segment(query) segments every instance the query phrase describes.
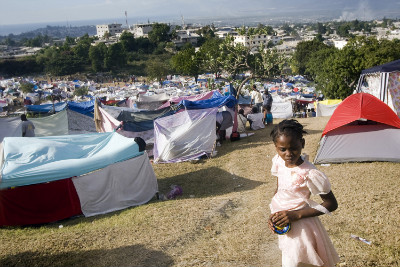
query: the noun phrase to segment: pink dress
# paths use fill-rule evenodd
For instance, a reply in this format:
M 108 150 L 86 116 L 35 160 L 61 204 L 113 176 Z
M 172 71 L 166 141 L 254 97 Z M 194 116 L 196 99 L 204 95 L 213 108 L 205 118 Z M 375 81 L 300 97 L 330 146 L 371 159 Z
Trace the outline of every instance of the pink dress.
M 286 167 L 283 159 L 276 155 L 272 160 L 273 162 L 271 170 L 271 174 L 278 177 L 278 190 L 272 199 L 270 206 L 271 213 L 275 213 L 283 210 L 296 210 L 308 206 L 329 214 L 327 209 L 310 199 L 310 194 L 328 194 L 331 190 L 331 186 L 328 178 L 311 163 L 308 160 L 307 156 L 302 156 L 304 162 L 299 166 L 291 168 Z M 332 267 L 339 261 L 339 257 L 326 231 L 318 217 L 309 217 L 291 223 L 291 230 L 285 235 L 278 235 L 279 241 L 279 247 L 282 252 L 282 266 L 286 267 L 303 266 L 317 266 Z

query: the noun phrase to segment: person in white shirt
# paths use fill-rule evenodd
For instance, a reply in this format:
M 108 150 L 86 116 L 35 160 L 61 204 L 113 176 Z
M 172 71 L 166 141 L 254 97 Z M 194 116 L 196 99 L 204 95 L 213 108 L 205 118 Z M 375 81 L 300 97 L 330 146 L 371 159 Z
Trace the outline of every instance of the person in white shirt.
M 260 129 L 265 128 L 264 121 L 263 123 L 264 115 L 264 114 L 259 112 L 258 108 L 255 106 L 253 106 L 252 111 L 253 112 L 249 114 L 248 113 L 247 118 L 250 123 L 250 127 L 252 130 L 256 130 Z
M 250 103 L 252 106 L 254 102 L 254 104 L 258 109 L 261 113 L 261 110 L 263 102 L 263 98 L 261 93 L 257 90 L 256 85 L 253 85 L 253 89 L 250 94 L 251 98 L 251 103 Z

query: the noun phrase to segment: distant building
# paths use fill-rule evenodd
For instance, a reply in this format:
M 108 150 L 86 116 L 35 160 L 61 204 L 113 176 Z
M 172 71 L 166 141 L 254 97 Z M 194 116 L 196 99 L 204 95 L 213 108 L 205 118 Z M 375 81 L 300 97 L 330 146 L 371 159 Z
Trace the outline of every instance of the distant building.
M 112 23 L 114 24 L 110 24 L 96 25 L 97 34 L 95 35 L 100 38 L 104 37 L 104 35 L 107 31 L 110 35 L 111 36 L 115 36 L 119 34 L 121 34 L 124 29 L 122 28 L 122 24 Z
M 195 30 L 178 30 L 176 31 L 177 37 L 173 42 L 177 47 L 180 47 L 187 43 L 191 43 L 194 46 L 196 46 L 199 38 L 201 37 L 193 31 Z
M 215 32 L 215 36 L 217 36 L 219 38 L 223 39 L 229 35 L 233 36 L 237 36 L 239 34 L 232 28 L 228 27 L 224 27 L 222 28 L 218 28 L 218 31 Z
M 129 31 L 132 32 L 135 38 L 142 37 L 148 37 L 148 33 L 152 30 L 153 27 L 153 23 L 150 23 L 146 24 L 137 24 L 133 26 L 132 30 Z
M 253 53 L 258 51 L 258 47 L 263 44 L 266 48 L 271 38 L 271 36 L 265 34 L 261 34 L 259 35 L 251 35 L 253 36 L 240 35 L 234 36 L 234 44 L 241 44 L 245 47 L 249 47 Z

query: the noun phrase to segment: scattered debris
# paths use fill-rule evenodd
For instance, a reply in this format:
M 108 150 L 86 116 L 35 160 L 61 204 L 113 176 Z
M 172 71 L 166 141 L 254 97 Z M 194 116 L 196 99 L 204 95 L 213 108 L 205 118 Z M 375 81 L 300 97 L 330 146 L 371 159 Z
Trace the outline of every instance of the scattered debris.
M 363 242 L 369 245 L 373 244 L 372 243 L 372 242 L 365 239 L 352 234 L 351 233 L 351 238 L 352 238 L 359 241 Z

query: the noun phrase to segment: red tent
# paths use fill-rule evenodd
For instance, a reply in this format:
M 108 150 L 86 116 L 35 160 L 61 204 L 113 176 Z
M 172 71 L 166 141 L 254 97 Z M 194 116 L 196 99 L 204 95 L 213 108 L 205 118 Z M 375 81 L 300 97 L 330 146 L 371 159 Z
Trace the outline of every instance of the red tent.
M 370 94 L 366 93 L 358 93 L 349 96 L 341 102 L 332 115 L 325 128 L 322 134 L 322 136 L 335 129 L 357 120 L 361 119 L 365 119 L 381 123 L 395 127 L 400 129 L 400 119 L 393 111 L 389 106 L 374 96 Z
M 318 151 L 314 161 L 315 164 L 352 162 L 364 162 L 381 161 L 400 162 L 400 120 L 391 108 L 386 104 L 371 94 L 365 93 L 358 93 L 350 96 L 337 106 L 326 126 L 323 132 Z

